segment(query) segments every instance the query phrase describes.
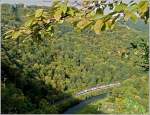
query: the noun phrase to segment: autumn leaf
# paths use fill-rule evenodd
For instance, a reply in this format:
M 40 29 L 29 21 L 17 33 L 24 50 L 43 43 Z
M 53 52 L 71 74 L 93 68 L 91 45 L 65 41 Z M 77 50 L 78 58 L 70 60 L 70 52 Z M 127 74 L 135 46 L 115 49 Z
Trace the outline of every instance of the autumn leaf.
M 86 28 L 86 27 L 92 22 L 87 19 L 83 19 L 77 23 L 77 28 L 81 29 L 81 30 Z
M 131 19 L 131 21 L 136 22 L 138 18 L 137 19 L 136 13 L 135 15 L 132 11 L 126 10 L 125 11 L 125 17 L 124 18 L 127 22 L 127 20 Z
M 33 19 L 29 19 L 31 20 L 27 20 L 25 23 L 25 27 L 30 27 L 32 25 L 33 21 Z
M 22 34 L 21 31 L 14 31 L 12 34 L 12 38 L 15 39 L 16 39 Z
M 148 9 L 148 5 L 149 5 L 148 1 L 140 1 L 139 5 L 138 3 L 139 12 L 143 15 Z
M 54 18 L 57 20 L 55 21 L 59 21 L 62 15 L 62 10 L 57 10 L 54 15 Z
M 41 17 L 44 11 L 43 9 L 40 9 L 36 10 L 35 14 L 35 18 L 37 18 Z
M 98 20 L 97 22 L 96 20 L 95 26 L 94 24 L 93 28 L 96 34 L 99 34 L 100 33 L 102 28 L 104 24 L 103 20 Z
M 114 25 L 113 20 L 108 20 L 110 21 L 105 22 L 106 26 L 106 30 L 113 29 Z

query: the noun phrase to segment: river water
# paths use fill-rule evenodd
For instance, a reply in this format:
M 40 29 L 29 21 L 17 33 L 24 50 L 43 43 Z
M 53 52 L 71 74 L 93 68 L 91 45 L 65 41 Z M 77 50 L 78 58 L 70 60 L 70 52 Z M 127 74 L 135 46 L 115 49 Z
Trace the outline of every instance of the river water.
M 96 96 L 90 98 L 84 101 L 83 101 L 76 105 L 70 108 L 63 113 L 65 114 L 75 114 L 79 112 L 82 108 L 87 106 L 89 104 L 98 100 L 103 99 L 109 94 L 106 93 L 104 94 L 103 94 Z

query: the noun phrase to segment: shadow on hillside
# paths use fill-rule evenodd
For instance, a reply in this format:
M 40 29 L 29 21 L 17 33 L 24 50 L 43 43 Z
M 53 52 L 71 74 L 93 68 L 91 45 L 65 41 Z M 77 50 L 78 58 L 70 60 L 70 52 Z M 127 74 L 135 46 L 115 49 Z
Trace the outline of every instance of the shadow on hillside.
M 6 114 L 11 113 L 23 113 L 21 114 L 30 113 L 40 113 L 44 114 L 49 113 L 62 113 L 68 108 L 80 102 L 78 101 L 80 100 L 75 99 L 70 95 L 58 90 L 54 88 L 50 85 L 48 86 L 43 82 L 34 78 L 30 78 L 30 76 L 25 76 L 22 74 L 22 70 L 13 68 L 11 67 L 7 64 L 2 61 L 1 68 L 2 75 L 1 79 L 2 93 L 2 113 Z M 27 100 L 25 102 L 25 99 L 21 99 L 23 95 L 25 96 Z M 23 105 L 25 104 L 26 106 Z

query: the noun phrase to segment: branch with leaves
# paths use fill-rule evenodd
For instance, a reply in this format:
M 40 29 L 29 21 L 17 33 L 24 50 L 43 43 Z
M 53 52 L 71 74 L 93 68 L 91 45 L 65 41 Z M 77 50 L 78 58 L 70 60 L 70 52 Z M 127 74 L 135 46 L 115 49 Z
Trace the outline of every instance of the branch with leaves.
M 138 3 L 132 1 L 129 3 L 125 3 L 121 1 L 117 1 L 109 2 L 108 4 L 107 0 L 98 0 L 90 1 L 86 0 L 82 3 L 82 7 L 83 8 L 79 9 L 75 7 L 70 5 L 69 6 L 67 1 L 63 2 L 58 1 L 54 3 L 52 7 L 51 6 L 51 11 L 45 11 L 41 9 L 36 10 L 35 15 L 29 17 L 23 26 L 19 28 L 6 32 L 6 37 L 4 38 L 11 38 L 16 39 L 20 37 L 20 36 L 24 36 L 24 39 L 29 37 L 30 36 L 31 38 L 39 41 L 43 38 L 51 38 L 54 34 L 54 29 L 55 25 L 62 23 L 66 21 L 71 23 L 76 29 L 81 31 L 87 28 L 89 28 L 95 32 L 97 34 L 98 34 L 102 31 L 113 29 L 114 26 L 118 20 L 123 19 L 126 21 L 130 20 L 134 22 L 136 22 L 138 18 L 144 19 L 145 23 L 149 22 L 149 2 L 146 0 L 141 1 Z M 108 14 L 104 13 L 104 11 L 109 8 L 109 12 Z

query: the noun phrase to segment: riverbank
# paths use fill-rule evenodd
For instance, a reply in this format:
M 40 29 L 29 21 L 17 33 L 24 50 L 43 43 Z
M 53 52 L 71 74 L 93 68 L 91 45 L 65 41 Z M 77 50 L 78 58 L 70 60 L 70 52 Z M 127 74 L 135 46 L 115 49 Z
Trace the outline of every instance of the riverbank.
M 107 94 L 110 92 L 111 94 L 112 88 L 120 86 L 120 83 L 116 82 L 118 83 L 113 83 L 105 85 L 100 86 L 96 86 L 91 88 L 80 91 L 71 97 L 57 102 L 55 104 L 51 105 L 51 108 L 58 108 L 58 110 L 56 110 L 60 113 L 63 113 L 67 111 L 72 114 L 72 111 L 73 113 L 76 108 L 77 109 L 80 109 L 81 107 L 81 105 L 85 105 L 85 106 L 89 103 L 93 101 L 95 101 L 99 99 L 104 98 L 106 95 Z M 83 92 L 85 93 L 80 93 Z M 70 108 L 69 110 L 67 109 Z M 74 110 L 74 106 L 75 108 Z M 77 105 L 77 108 L 76 107 Z

